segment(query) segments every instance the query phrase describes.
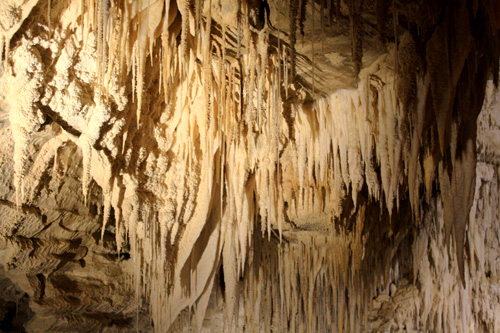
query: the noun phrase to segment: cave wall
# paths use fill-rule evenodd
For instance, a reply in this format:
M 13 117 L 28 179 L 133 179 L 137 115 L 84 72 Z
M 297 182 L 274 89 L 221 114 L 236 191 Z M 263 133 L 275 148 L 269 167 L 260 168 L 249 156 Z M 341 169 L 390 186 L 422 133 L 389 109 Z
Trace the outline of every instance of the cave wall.
M 3 276 L 17 285 L 2 295 L 3 305 L 21 301 L 25 330 L 60 330 L 194 329 L 304 330 L 495 330 L 498 326 L 496 259 L 498 226 L 497 93 L 500 18 L 495 1 L 423 1 L 419 3 L 372 1 L 139 1 L 57 1 L 11 0 L 0 3 L 0 102 L 1 146 L 0 209 Z M 13 311 L 6 305 L 4 319 Z

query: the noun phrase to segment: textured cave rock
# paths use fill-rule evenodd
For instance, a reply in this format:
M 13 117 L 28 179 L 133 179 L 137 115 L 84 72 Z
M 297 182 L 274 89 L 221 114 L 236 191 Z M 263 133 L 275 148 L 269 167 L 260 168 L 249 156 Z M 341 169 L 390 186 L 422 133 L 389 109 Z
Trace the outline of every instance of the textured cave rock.
M 500 331 L 500 208 L 500 94 L 498 90 L 500 39 L 500 3 L 494 0 L 422 1 L 352 0 L 219 0 L 63 1 L 7 0 L 0 2 L 0 304 L 0 328 L 4 331 L 114 332 L 119 331 Z

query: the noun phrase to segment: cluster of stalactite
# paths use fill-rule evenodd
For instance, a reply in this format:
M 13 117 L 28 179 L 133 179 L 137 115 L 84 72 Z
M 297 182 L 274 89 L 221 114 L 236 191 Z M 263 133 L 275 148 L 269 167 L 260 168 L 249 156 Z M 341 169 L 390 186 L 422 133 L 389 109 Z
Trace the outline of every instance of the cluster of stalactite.
M 264 269 L 280 271 L 261 273 L 274 282 L 267 290 L 258 267 L 248 261 L 256 255 L 255 236 L 283 239 L 283 230 L 315 218 L 332 227 L 349 212 L 348 203 L 360 214 L 361 195 L 381 205 L 391 217 L 403 201 L 409 202 L 414 222 L 423 220 L 422 207 L 431 202 L 438 186 L 441 195 L 446 243 L 452 234 L 459 270 L 464 280 L 464 254 L 465 232 L 475 188 L 475 119 L 481 108 L 486 82 L 491 73 L 498 74 L 500 20 L 493 2 L 479 1 L 471 15 L 472 2 L 463 0 L 452 4 L 427 2 L 418 10 L 410 6 L 395 9 L 394 26 L 404 19 L 410 29 L 401 35 L 394 29 L 397 45 L 368 68 L 362 68 L 362 17 L 364 1 L 347 1 L 354 67 L 359 76 L 358 90 L 341 90 L 314 101 L 306 100 L 310 91 L 297 83 L 295 43 L 299 29 L 303 34 L 307 1 L 290 0 L 288 37 L 269 28 L 269 7 L 260 2 L 257 14 L 250 2 L 236 1 L 236 23 L 215 20 L 215 12 L 230 4 L 223 1 L 171 1 L 167 0 L 117 1 L 72 0 L 65 4 L 29 0 L 3 10 L 0 50 L 5 61 L 2 77 L 7 94 L 18 96 L 7 102 L 14 141 L 16 202 L 19 207 L 33 199 L 40 180 L 62 145 L 73 141 L 83 153 L 82 191 L 86 198 L 92 181 L 103 189 L 103 232 L 111 221 L 115 226 L 118 251 L 130 250 L 135 267 L 137 303 L 148 302 L 155 327 L 166 331 L 183 309 L 193 307 L 200 328 L 220 265 L 224 270 L 227 319 L 236 317 L 239 277 L 251 277 L 244 295 L 257 317 L 248 314 L 248 323 L 264 315 L 268 328 L 273 323 L 266 315 L 270 307 L 289 328 L 316 330 L 330 329 L 349 330 L 358 328 L 366 301 L 358 278 L 363 249 L 363 221 L 326 238 L 317 253 L 297 243 L 283 246 Z M 50 118 L 59 125 L 32 162 L 27 159 L 32 135 Z M 342 2 L 311 2 L 312 20 L 319 7 L 322 30 L 324 18 L 340 20 Z M 27 32 L 20 28 L 27 18 L 45 22 L 47 27 Z M 336 316 L 318 319 L 321 306 L 339 309 Z M 318 291 L 327 296 L 325 302 L 312 310 L 311 301 Z M 429 8 L 438 13 L 422 18 Z M 270 301 L 279 293 L 281 304 Z M 282 256 L 293 256 L 281 262 Z

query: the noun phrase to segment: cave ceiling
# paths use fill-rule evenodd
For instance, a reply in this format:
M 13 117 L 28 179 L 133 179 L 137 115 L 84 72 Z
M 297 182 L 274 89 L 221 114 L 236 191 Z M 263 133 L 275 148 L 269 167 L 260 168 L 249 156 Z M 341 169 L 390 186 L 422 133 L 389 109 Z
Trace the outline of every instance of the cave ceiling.
M 419 1 L 357 0 L 60 0 L 5 0 L 0 3 L 0 317 L 1 330 L 40 331 L 272 331 L 351 331 L 452 330 L 481 331 L 500 331 L 499 284 L 499 201 L 500 133 L 498 81 L 500 42 L 500 2 L 495 0 Z

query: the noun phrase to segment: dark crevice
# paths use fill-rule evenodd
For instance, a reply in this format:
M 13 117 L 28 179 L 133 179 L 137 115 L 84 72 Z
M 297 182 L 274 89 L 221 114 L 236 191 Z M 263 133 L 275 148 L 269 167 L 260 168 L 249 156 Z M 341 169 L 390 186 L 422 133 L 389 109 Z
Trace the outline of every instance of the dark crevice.
M 62 129 L 71 134 L 77 137 L 79 137 L 82 133 L 78 130 L 73 127 L 62 118 L 57 112 L 53 111 L 50 107 L 43 105 L 40 103 L 38 103 L 38 107 L 42 113 L 48 117 L 54 122 L 61 126 Z

